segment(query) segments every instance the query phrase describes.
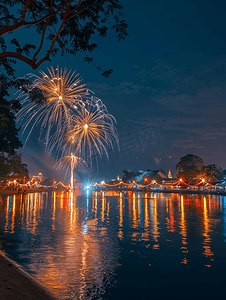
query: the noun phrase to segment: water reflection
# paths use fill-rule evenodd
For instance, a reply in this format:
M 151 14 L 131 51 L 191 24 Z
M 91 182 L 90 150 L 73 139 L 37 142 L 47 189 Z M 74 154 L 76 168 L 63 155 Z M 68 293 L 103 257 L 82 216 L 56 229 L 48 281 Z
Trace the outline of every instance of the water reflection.
M 119 200 L 119 226 L 118 237 L 121 239 L 119 240 L 123 240 L 123 207 L 124 209 L 123 202 L 122 194 L 120 191 Z
M 6 196 L 0 198 L 0 247 L 12 258 L 19 262 L 42 283 L 59 296 L 69 299 L 84 299 L 101 298 L 109 286 L 114 286 L 118 265 L 123 266 L 124 262 L 121 256 L 122 244 L 130 248 L 125 251 L 141 258 L 144 265 L 151 266 L 150 260 L 156 260 L 155 252 L 167 257 L 167 251 L 176 251 L 174 263 L 183 266 L 194 262 L 194 256 L 198 253 L 204 258 L 197 262 L 205 267 L 211 267 L 216 259 L 212 238 L 213 234 L 221 234 L 223 240 L 226 230 L 226 209 L 224 197 L 179 195 L 127 192 L 118 192 L 116 196 L 109 196 L 108 192 L 94 192 L 91 196 L 76 198 L 73 193 L 53 192 L 51 193 L 40 193 Z M 222 218 L 223 227 L 216 226 Z M 192 240 L 194 236 L 198 237 L 194 244 Z
M 188 253 L 187 242 L 187 226 L 185 218 L 184 201 L 184 197 L 182 194 L 180 197 L 180 209 L 181 213 L 180 220 L 180 233 L 182 237 L 182 243 L 180 250 L 181 248 L 183 255 L 184 253 L 183 260 L 182 258 L 181 264 L 187 264 L 188 262 L 186 255 Z
M 206 197 L 204 197 L 203 202 L 203 228 L 204 226 L 203 234 L 202 234 L 204 237 L 203 246 L 204 250 L 203 254 L 207 257 L 211 258 L 212 262 L 213 260 L 212 256 L 215 254 L 211 251 L 211 242 L 212 242 L 210 234 L 211 230 L 211 225 L 209 216 L 208 212 L 207 203 Z M 205 266 L 211 267 L 211 264 L 209 264 Z

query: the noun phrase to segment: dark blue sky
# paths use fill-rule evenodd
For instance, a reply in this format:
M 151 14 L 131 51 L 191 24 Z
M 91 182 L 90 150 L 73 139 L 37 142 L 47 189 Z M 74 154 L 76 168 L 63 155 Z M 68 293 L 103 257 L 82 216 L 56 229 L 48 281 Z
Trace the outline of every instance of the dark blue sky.
M 226 126 L 225 122 L 226 106 L 226 74 L 225 70 L 226 62 L 226 5 L 225 1 L 181 0 L 158 0 L 127 1 L 120 1 L 124 7 L 125 19 L 130 26 L 128 30 L 130 35 L 125 41 L 119 42 L 114 34 L 110 32 L 106 39 L 94 38 L 99 47 L 93 54 L 96 64 L 106 69 L 112 68 L 114 72 L 110 78 L 106 79 L 93 67 L 83 62 L 83 56 L 79 54 L 75 56 L 66 55 L 54 58 L 51 63 L 44 63 L 38 70 L 34 71 L 24 64 L 19 63 L 20 69 L 16 75 L 21 76 L 29 72 L 36 73 L 40 70 L 46 71 L 49 65 L 64 67 L 77 71 L 91 90 L 104 102 L 108 109 L 117 119 L 121 145 L 121 153 L 117 156 L 111 153 L 109 162 L 100 162 L 98 172 L 100 177 L 115 177 L 125 169 L 137 170 L 156 169 L 163 168 L 166 172 L 170 167 L 174 176 L 176 175 L 175 166 L 181 157 L 189 153 L 201 156 L 206 164 L 216 163 L 226 170 Z M 24 161 L 28 164 L 31 176 L 36 172 L 43 172 L 44 177 L 57 176 L 52 169 L 54 158 L 44 157 L 43 148 L 32 136 L 23 151 Z

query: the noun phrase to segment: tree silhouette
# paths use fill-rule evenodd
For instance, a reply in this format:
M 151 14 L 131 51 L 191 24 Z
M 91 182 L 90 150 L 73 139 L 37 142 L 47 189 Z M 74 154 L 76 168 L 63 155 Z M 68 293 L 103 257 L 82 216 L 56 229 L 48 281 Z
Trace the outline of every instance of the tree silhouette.
M 184 178 L 182 179 L 188 182 L 192 179 L 196 177 L 197 177 L 204 165 L 203 159 L 198 156 L 196 156 L 192 154 L 188 154 L 185 156 L 180 158 L 180 162 L 176 165 L 175 169 L 179 171 L 179 172 L 177 175 L 178 178 Z
M 3 76 L 0 76 L 1 83 L 0 86 L 0 152 L 5 152 L 10 154 L 14 154 L 15 150 L 21 148 L 22 144 L 19 139 L 18 136 L 19 129 L 16 128 L 14 111 L 16 111 L 21 108 L 20 104 L 18 100 L 13 100 L 9 101 L 5 98 L 9 95 L 6 86 L 4 83 L 5 79 Z
M 209 182 L 217 181 L 218 180 L 222 180 L 224 176 L 223 177 L 223 172 L 222 168 L 219 165 L 213 164 L 209 165 L 208 165 L 202 168 L 200 176 L 204 179 Z
M 13 75 L 14 71 L 12 64 L 16 62 L 14 59 L 23 61 L 36 70 L 44 61 L 50 61 L 51 57 L 60 52 L 61 54 L 68 53 L 74 55 L 79 52 L 83 52 L 85 56 L 84 61 L 91 63 L 104 72 L 101 74 L 107 78 L 112 72 L 112 70 L 103 71 L 100 67 L 95 65 L 93 59 L 87 54 L 96 48 L 98 44 L 92 43 L 91 39 L 95 33 L 102 37 L 106 37 L 109 27 L 115 30 L 119 41 L 128 36 L 127 30 L 128 24 L 123 20 L 122 7 L 117 0 L 58 0 L 54 1 L 50 0 L 29 0 L 25 1 L 17 0 L 3 0 L 0 5 L 0 45 L 2 52 L 0 55 L 0 64 L 6 71 L 8 75 Z M 26 43 L 22 46 L 21 39 L 21 33 L 29 39 L 30 34 L 37 34 L 37 44 Z M 115 23 L 112 24 L 108 22 L 111 16 Z M 10 44 L 9 39 L 5 39 L 5 34 L 10 34 Z

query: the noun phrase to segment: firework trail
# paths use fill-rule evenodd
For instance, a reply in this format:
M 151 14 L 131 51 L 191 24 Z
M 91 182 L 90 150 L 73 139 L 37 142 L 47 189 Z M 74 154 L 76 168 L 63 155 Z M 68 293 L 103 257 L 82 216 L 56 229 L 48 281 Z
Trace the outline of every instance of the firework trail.
M 66 174 L 70 168 L 70 174 L 71 190 L 73 190 L 74 184 L 74 172 L 75 168 L 83 168 L 86 166 L 87 166 L 85 162 L 82 158 L 75 155 L 74 156 L 72 152 L 70 155 L 65 156 L 58 161 L 55 166 L 56 169 L 58 169 L 62 170 L 66 168 Z

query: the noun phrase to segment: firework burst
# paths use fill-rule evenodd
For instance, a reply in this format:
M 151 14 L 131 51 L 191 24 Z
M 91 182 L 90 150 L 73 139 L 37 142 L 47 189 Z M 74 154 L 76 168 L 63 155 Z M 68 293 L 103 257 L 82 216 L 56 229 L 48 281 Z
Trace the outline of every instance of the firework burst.
M 55 70 L 51 67 L 48 75 L 42 71 L 40 72 L 41 76 L 36 76 L 32 86 L 29 92 L 29 95 L 23 92 L 20 96 L 21 100 L 22 108 L 17 115 L 17 122 L 19 123 L 24 122 L 22 127 L 23 129 L 22 133 L 23 135 L 27 129 L 28 133 L 25 143 L 36 125 L 41 124 L 40 136 L 45 129 L 45 137 L 46 145 L 48 145 L 52 133 L 51 131 L 55 125 L 55 130 L 59 136 L 62 136 L 64 131 L 70 121 L 73 110 L 77 110 L 77 106 L 82 104 L 82 98 L 87 94 L 87 90 L 79 77 L 70 71 L 68 72 L 66 68 L 63 70 L 58 68 Z
M 64 151 L 72 151 L 82 158 L 83 156 L 88 163 L 93 159 L 91 158 L 99 156 L 102 157 L 105 155 L 108 159 L 108 151 L 111 149 L 115 150 L 116 148 L 119 149 L 119 145 L 118 134 L 115 126 L 116 122 L 114 117 L 108 113 L 106 107 L 104 106 L 100 109 L 99 105 L 88 103 L 86 103 L 78 109 L 76 115 L 72 116 L 70 124 L 70 128 L 66 134 L 66 139 L 64 149 Z

